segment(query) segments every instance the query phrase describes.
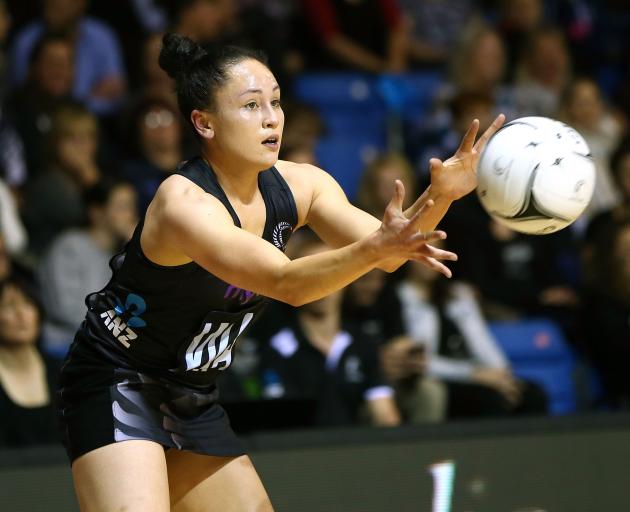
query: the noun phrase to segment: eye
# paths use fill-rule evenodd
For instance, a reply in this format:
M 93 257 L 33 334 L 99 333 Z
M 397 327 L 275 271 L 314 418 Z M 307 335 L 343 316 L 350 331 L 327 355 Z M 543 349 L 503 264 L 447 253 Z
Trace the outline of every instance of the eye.
M 252 110 L 256 109 L 258 106 L 258 105 L 255 101 L 251 101 L 245 105 L 246 108 Z
M 275 99 L 277 100 L 273 100 L 271 103 L 274 108 L 279 108 L 281 107 L 281 103 L 280 99 Z

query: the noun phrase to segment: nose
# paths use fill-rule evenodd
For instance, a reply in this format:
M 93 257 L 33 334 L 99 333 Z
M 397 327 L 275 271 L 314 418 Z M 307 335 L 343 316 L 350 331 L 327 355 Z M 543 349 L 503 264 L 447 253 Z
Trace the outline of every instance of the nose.
M 268 106 L 266 110 L 264 119 L 263 124 L 265 128 L 276 128 L 279 124 L 278 112 L 272 106 Z

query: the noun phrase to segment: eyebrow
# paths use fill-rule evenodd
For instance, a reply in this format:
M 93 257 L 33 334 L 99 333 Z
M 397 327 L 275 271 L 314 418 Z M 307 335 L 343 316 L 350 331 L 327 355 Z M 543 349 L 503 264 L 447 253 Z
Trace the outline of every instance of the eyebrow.
M 249 93 L 255 93 L 262 94 L 263 91 L 260 89 L 253 88 L 249 88 L 240 94 L 239 96 L 241 96 L 245 95 Z M 278 84 L 277 84 L 273 87 L 272 91 L 280 90 L 278 89 L 280 88 Z

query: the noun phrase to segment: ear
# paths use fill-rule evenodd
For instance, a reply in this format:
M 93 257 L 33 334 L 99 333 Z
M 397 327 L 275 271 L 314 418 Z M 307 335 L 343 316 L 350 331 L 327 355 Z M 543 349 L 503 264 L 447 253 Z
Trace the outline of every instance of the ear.
M 209 112 L 195 109 L 191 113 L 190 118 L 192 123 L 194 127 L 197 132 L 202 138 L 210 140 L 214 137 L 214 131 L 212 123 Z

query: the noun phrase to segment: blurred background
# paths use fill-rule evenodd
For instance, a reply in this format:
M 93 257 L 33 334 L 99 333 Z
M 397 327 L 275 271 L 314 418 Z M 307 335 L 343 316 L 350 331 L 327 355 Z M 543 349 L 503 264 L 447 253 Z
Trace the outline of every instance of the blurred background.
M 622 469 L 630 435 L 630 143 L 630 4 L 622 0 L 163 0 L 0 0 L 0 501 L 7 510 L 76 510 L 54 419 L 55 377 L 84 313 L 84 296 L 105 286 L 110 276 L 108 261 L 126 242 L 162 180 L 197 151 L 194 138 L 179 114 L 171 80 L 157 63 L 163 33 L 173 30 L 206 44 L 234 44 L 264 49 L 281 88 L 286 119 L 280 158 L 321 166 L 338 180 L 353 203 L 380 218 L 392 193 L 394 179 L 402 179 L 410 202 L 429 184 L 428 159 L 452 156 L 471 120 L 478 117 L 483 131 L 500 111 L 510 119 L 528 115 L 547 116 L 569 123 L 586 138 L 597 166 L 597 182 L 590 208 L 568 229 L 541 237 L 517 234 L 491 220 L 472 193 L 453 205 L 440 227 L 449 233 L 446 247 L 460 254 L 450 281 L 412 262 L 390 275 L 376 269 L 341 292 L 298 309 L 272 302 L 264 318 L 237 344 L 235 362 L 218 383 L 235 430 L 242 433 L 280 510 L 305 510 L 304 495 L 317 494 L 312 510 L 569 511 L 622 510 L 630 495 Z M 325 248 L 313 234 L 303 229 L 291 239 L 287 254 L 296 258 Z M 601 492 L 587 493 L 579 486 L 597 481 Z

